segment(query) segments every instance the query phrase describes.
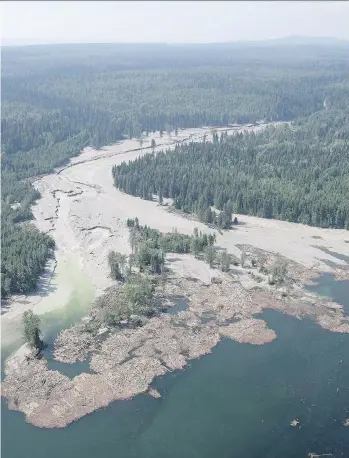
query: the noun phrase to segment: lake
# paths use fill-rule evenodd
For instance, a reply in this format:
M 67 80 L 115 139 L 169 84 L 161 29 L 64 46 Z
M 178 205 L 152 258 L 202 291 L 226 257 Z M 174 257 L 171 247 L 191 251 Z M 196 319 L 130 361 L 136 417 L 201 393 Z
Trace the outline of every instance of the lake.
M 130 401 L 118 402 L 81 419 L 64 429 L 40 429 L 25 423 L 23 414 L 8 410 L 2 398 L 2 451 L 5 458 L 111 458 L 295 458 L 307 457 L 309 453 L 331 453 L 336 457 L 349 457 L 349 428 L 343 427 L 343 422 L 349 415 L 349 335 L 328 332 L 309 320 L 300 321 L 268 309 L 262 316 L 279 337 L 271 343 L 261 346 L 242 344 L 226 339 L 219 343 L 210 354 L 191 362 L 185 370 L 168 374 L 152 383 L 163 394 L 161 399 L 140 395 Z M 312 291 L 332 296 L 349 310 L 349 281 L 336 282 L 331 276 L 322 276 L 318 285 L 311 287 Z M 300 423 L 298 427 L 291 427 L 290 423 L 296 417 Z

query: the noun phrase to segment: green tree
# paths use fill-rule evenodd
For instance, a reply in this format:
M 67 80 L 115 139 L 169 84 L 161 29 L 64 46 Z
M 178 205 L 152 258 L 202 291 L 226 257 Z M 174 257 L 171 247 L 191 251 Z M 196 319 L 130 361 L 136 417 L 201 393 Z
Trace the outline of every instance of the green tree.
M 163 195 L 161 187 L 158 192 L 159 202 L 160 205 L 163 205 Z
M 171 132 L 172 130 L 171 125 L 167 123 L 165 127 L 166 133 L 170 136 L 171 136 Z
M 146 276 L 137 274 L 130 277 L 124 286 L 122 293 L 122 300 L 129 305 L 129 308 L 132 313 L 147 314 L 151 312 L 154 308 L 153 299 L 154 290 L 154 286 L 150 279 Z
M 231 227 L 232 221 L 232 212 L 228 205 L 226 204 L 223 205 L 222 220 L 222 228 L 224 229 L 228 229 Z
M 41 350 L 43 346 L 43 342 L 41 338 L 40 323 L 40 318 L 34 314 L 32 310 L 28 310 L 23 313 L 22 322 L 23 320 L 23 331 L 24 339 L 28 342 L 30 346 L 38 350 Z
M 114 251 L 110 251 L 108 255 L 108 262 L 110 269 L 110 274 L 112 278 L 119 281 L 123 279 L 124 275 L 124 270 L 126 261 L 126 257 Z
M 284 282 L 286 278 L 288 269 L 287 268 L 287 264 L 283 262 L 282 262 L 273 266 L 271 270 L 271 279 L 270 283 L 273 284 L 277 283 L 279 284 Z
M 189 213 L 195 213 L 200 220 L 209 224 L 215 222 L 215 214 L 210 209 L 213 205 L 219 210 L 218 223 L 221 228 L 230 228 L 232 213 L 252 214 L 263 218 L 274 218 L 326 227 L 340 227 L 349 228 L 349 209 L 346 185 L 349 175 L 349 162 L 344 160 L 345 154 L 348 149 L 349 122 L 349 110 L 345 109 L 316 113 L 309 117 L 293 123 L 292 129 L 287 125 L 267 128 L 257 134 L 253 133 L 237 134 L 221 142 L 191 142 L 177 146 L 174 151 L 166 151 L 115 167 L 113 174 L 116 185 L 121 189 L 134 195 L 148 198 L 149 189 L 157 189 L 160 182 L 163 187 L 163 196 L 172 198 L 176 209 Z M 132 183 L 132 190 L 128 189 L 127 183 Z M 236 216 L 233 224 L 238 223 Z
M 134 138 L 140 138 L 142 134 L 142 128 L 140 124 L 138 123 L 134 123 L 133 128 L 133 134 Z
M 229 272 L 231 264 L 232 264 L 232 258 L 230 254 L 225 251 L 222 251 L 219 256 L 218 258 L 219 264 L 220 269 L 224 272 Z
M 215 248 L 211 245 L 208 245 L 205 249 L 204 253 L 205 259 L 205 260 L 209 265 L 212 268 L 214 265 L 216 257 L 216 252 Z
M 197 257 L 201 250 L 200 242 L 199 238 L 194 236 L 195 237 L 192 237 L 190 244 L 190 252 L 196 257 Z

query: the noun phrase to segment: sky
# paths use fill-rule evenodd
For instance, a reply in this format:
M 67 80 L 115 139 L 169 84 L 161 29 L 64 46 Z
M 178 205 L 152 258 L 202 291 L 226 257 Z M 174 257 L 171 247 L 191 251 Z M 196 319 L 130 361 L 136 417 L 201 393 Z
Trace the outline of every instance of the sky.
M 217 42 L 270 39 L 293 35 L 302 36 L 332 37 L 349 39 L 349 2 L 344 1 L 300 2 L 284 2 L 184 1 L 179 2 L 167 1 L 106 1 L 24 1 L 2 1 L 1 6 L 1 36 L 3 45 L 48 43 L 93 42 Z

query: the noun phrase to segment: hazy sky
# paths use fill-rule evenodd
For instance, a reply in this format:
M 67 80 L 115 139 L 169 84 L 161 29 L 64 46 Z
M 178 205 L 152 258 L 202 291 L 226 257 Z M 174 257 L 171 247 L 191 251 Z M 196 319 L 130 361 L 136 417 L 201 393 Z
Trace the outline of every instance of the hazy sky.
M 58 2 L 44 1 L 34 2 L 6 1 L 1 3 L 1 33 L 3 44 L 12 44 L 54 42 L 208 42 L 267 39 L 292 35 L 327 36 L 349 39 L 349 2 L 235 2 L 201 1 L 163 2 L 83 1 L 76 2 L 72 1 Z

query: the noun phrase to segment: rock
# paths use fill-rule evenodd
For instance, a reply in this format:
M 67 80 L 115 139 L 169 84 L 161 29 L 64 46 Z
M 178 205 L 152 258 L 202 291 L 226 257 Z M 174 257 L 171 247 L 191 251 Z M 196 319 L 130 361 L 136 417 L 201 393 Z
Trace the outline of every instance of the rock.
M 148 393 L 151 396 L 156 399 L 161 398 L 161 394 L 155 389 L 153 388 L 149 388 Z
M 294 419 L 290 422 L 290 426 L 295 427 L 297 427 L 298 426 L 300 422 L 296 419 Z

